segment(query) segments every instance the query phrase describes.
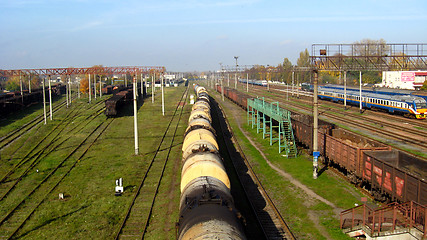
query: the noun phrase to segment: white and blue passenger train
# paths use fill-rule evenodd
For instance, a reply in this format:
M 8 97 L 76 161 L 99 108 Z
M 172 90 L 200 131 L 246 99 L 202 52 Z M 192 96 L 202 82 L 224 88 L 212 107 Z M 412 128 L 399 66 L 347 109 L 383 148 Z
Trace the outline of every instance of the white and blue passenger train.
M 362 92 L 362 107 L 370 109 L 378 109 L 387 111 L 391 113 L 396 113 L 404 115 L 406 117 L 414 117 L 418 119 L 426 119 L 427 111 L 427 105 L 426 100 L 420 97 L 409 95 L 389 95 L 376 93 L 366 92 Z M 327 99 L 336 102 L 344 102 L 344 89 L 334 89 L 318 86 L 318 95 L 320 99 Z M 360 98 L 359 91 L 351 90 L 347 90 L 346 95 L 346 102 L 352 105 L 360 105 Z
M 267 85 L 267 80 L 253 80 L 249 79 L 248 82 L 248 84 L 257 85 L 266 87 Z M 245 84 L 247 83 L 246 79 L 241 79 L 238 81 Z

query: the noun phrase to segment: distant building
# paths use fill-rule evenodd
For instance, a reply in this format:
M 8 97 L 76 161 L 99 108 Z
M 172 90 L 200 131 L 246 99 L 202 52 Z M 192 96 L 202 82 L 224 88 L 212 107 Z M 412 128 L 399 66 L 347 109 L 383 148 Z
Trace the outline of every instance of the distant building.
M 384 87 L 400 89 L 419 90 L 427 78 L 427 71 L 383 71 L 382 76 L 382 87 Z
M 165 80 L 175 80 L 176 78 L 177 77 L 173 74 L 165 74 L 164 77 Z

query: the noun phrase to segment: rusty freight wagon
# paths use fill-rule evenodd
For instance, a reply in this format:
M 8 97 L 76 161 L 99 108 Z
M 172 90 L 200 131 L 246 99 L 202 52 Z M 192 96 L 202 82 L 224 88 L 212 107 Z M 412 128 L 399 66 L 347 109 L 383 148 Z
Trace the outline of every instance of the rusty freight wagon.
M 291 117 L 292 127 L 294 131 L 294 135 L 299 142 L 310 149 L 311 152 L 313 148 L 312 140 L 313 142 L 313 117 L 308 115 L 298 114 L 292 114 Z M 334 124 L 329 123 L 325 121 L 319 120 L 318 125 L 318 150 L 322 156 L 325 156 L 325 134 L 329 135 L 335 126 Z
M 358 182 L 358 180 L 362 175 L 362 155 L 364 151 L 380 151 L 391 150 L 390 147 L 380 142 L 373 140 L 352 132 L 340 128 L 338 129 L 332 129 L 330 135 L 326 134 L 325 137 L 326 148 L 325 149 L 325 154 L 326 158 L 334 164 L 339 166 L 339 168 L 343 168 L 347 174 L 350 180 L 354 183 Z
M 105 101 L 105 107 L 106 107 L 105 111 L 105 115 L 109 117 L 112 117 L 117 115 L 121 107 L 126 103 L 131 101 L 133 97 L 133 91 L 132 89 L 128 89 L 120 92 L 114 95 Z
M 393 150 L 388 151 L 364 151 L 362 161 L 362 175 L 363 181 L 370 183 L 374 197 L 380 200 L 384 200 L 388 197 L 393 201 L 397 200 L 401 202 L 414 201 L 423 205 L 427 205 L 427 184 L 426 180 L 427 174 L 427 162 L 399 151 Z

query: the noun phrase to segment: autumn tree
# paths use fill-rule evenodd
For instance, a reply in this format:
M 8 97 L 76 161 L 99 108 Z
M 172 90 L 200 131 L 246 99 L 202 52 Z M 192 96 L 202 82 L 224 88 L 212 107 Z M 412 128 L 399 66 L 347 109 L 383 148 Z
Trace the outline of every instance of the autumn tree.
M 288 58 L 284 58 L 284 60 L 281 66 L 282 69 L 281 70 L 282 73 L 280 77 L 281 81 L 285 82 L 285 83 L 289 84 L 291 83 L 292 71 L 293 66 L 291 62 Z
M 423 86 L 422 84 L 421 90 L 427 90 L 427 80 L 425 82 L 424 80 Z
M 354 50 L 356 55 L 361 56 L 384 56 L 388 53 L 389 49 L 384 39 L 375 40 L 371 39 L 361 39 L 363 40 L 354 42 L 355 46 Z
M 88 93 L 89 91 L 89 82 L 88 75 L 87 77 L 86 75 L 82 77 L 80 81 L 80 92 L 84 93 Z
M 9 77 L 5 84 L 5 89 L 8 91 L 20 91 L 20 76 L 11 76 L 13 77 Z
M 298 67 L 309 68 L 311 63 L 310 62 L 310 57 L 309 53 L 307 49 L 305 49 L 305 51 L 300 52 L 300 55 L 297 61 L 297 65 Z M 299 79 L 298 81 L 301 82 L 310 82 L 310 76 L 311 72 L 309 71 L 306 71 L 298 73 Z

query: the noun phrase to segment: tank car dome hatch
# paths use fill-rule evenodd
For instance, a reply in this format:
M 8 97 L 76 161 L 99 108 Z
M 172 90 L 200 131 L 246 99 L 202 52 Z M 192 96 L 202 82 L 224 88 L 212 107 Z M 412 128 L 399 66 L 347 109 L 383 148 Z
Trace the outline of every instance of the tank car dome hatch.
M 225 169 L 222 163 L 222 159 L 216 154 L 208 152 L 199 152 L 190 155 L 185 161 L 182 169 L 181 180 L 181 193 L 186 185 L 194 179 L 201 176 L 209 176 L 214 177 L 218 179 L 224 183 L 230 189 L 230 181 L 227 174 Z
M 194 142 L 193 142 L 190 144 L 188 146 L 184 151 L 183 149 L 182 161 L 184 162 L 187 157 L 193 153 L 200 152 L 209 152 L 216 153 L 219 151 L 218 150 L 217 146 L 213 145 L 216 144 L 205 140 L 199 140 Z
M 192 107 L 192 111 L 196 110 L 197 109 L 202 109 L 206 111 L 206 112 L 210 112 L 210 107 L 208 103 L 204 101 L 197 101 Z
M 211 131 L 204 129 L 195 129 L 197 130 L 190 131 L 184 139 L 182 149 L 182 151 L 186 150 L 189 145 L 199 140 L 204 140 L 212 144 L 218 149 L 219 149 L 216 139 L 214 135 Z
M 201 118 L 196 118 L 191 121 L 184 134 L 184 137 L 191 131 L 193 130 L 202 128 L 210 131 L 215 134 L 215 131 L 211 124 L 207 119 Z
M 208 120 L 209 122 L 213 122 L 212 121 L 210 114 L 200 109 L 198 109 L 196 110 L 191 112 L 188 122 L 190 122 L 194 119 L 199 118 L 204 118 Z
M 234 202 L 229 188 L 222 182 L 218 179 L 214 177 L 206 176 L 202 176 L 194 179 L 186 185 L 181 194 L 180 201 L 180 212 L 182 212 L 185 207 L 193 208 L 193 204 L 198 204 L 199 200 L 206 201 L 210 200 L 218 202 L 226 206 L 234 204 Z

